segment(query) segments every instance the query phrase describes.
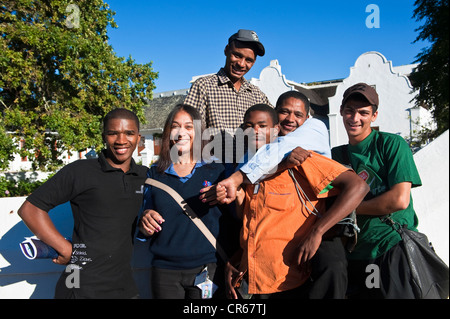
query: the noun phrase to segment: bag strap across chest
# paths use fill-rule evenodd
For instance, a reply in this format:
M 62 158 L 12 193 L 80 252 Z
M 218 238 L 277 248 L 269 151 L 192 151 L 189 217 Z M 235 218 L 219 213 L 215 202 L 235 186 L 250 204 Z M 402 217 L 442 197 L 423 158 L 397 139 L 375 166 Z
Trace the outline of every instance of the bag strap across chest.
M 191 220 L 198 228 L 208 240 L 211 244 L 216 250 L 225 263 L 228 259 L 227 255 L 211 232 L 195 212 L 177 192 L 173 189 L 167 185 L 154 179 L 147 178 L 145 183 L 163 190 L 169 194 L 178 204 L 183 210 L 183 211 Z

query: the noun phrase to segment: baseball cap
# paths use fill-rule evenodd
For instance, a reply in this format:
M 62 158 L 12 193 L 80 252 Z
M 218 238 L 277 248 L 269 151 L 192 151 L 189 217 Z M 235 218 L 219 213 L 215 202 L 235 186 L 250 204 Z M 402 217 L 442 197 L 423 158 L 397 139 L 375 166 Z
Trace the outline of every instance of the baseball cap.
M 342 102 L 341 106 L 343 106 L 350 96 L 354 94 L 360 94 L 364 96 L 368 101 L 371 105 L 373 105 L 378 106 L 379 102 L 378 94 L 377 93 L 375 89 L 369 85 L 365 83 L 358 83 L 348 88 L 344 93 Z
M 229 38 L 228 43 L 229 45 L 232 41 L 237 40 L 243 42 L 249 42 L 254 44 L 255 46 L 255 53 L 260 56 L 264 56 L 265 52 L 265 48 L 260 41 L 255 31 L 249 30 L 241 29 L 236 33 L 234 34 Z

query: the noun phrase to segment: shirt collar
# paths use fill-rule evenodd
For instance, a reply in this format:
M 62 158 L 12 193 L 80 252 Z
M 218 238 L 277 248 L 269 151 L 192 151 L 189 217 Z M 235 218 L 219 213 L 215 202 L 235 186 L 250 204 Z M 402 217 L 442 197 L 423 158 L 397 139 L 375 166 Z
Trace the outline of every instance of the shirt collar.
M 196 163 L 191 173 L 186 176 L 182 177 L 179 176 L 174 169 L 173 164 L 172 162 L 169 167 L 164 171 L 167 174 L 172 175 L 179 178 L 180 181 L 184 183 L 185 182 L 191 178 L 194 174 L 196 169 L 203 166 L 203 165 L 207 164 L 206 162 L 202 161 Z M 156 165 L 155 163 L 154 165 Z
M 100 164 L 102 171 L 107 172 L 115 171 L 119 171 L 123 172 L 120 168 L 116 168 L 110 165 L 110 164 L 106 159 L 106 150 L 102 150 L 99 155 L 98 160 Z M 130 165 L 130 169 L 124 174 L 129 174 L 138 175 L 137 166 L 137 165 L 132 157 Z
M 226 73 L 226 72 L 224 68 L 222 68 L 218 71 L 217 75 L 219 80 L 219 83 L 223 85 L 226 84 L 230 83 L 231 86 L 234 86 Z M 243 77 L 242 78 L 241 88 L 249 90 L 251 90 L 251 88 L 248 81 Z

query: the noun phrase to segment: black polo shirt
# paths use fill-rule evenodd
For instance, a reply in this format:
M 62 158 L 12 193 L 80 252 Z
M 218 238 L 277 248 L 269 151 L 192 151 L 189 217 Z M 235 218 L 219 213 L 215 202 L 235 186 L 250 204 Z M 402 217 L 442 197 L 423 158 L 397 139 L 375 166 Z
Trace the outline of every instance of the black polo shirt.
M 133 231 L 142 202 L 143 194 L 143 187 L 147 172 L 147 168 L 132 161 L 130 169 L 126 174 L 120 169 L 112 167 L 106 160 L 103 151 L 97 159 L 80 160 L 67 165 L 58 172 L 26 199 L 31 203 L 44 211 L 48 211 L 58 205 L 70 201 L 74 220 L 74 228 L 72 237 L 73 251 L 70 263 L 71 271 L 65 270 L 58 281 L 55 298 L 77 297 L 86 298 L 130 298 L 136 296 L 138 292 L 132 275 L 131 266 Z M 72 275 L 69 286 L 75 286 L 74 275 L 79 274 L 79 288 L 68 288 L 66 284 L 66 278 Z

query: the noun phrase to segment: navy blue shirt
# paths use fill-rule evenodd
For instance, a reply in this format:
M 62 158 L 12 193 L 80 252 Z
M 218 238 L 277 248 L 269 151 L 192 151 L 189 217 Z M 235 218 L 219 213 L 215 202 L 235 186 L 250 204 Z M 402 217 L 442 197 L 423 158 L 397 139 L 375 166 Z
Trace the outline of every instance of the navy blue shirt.
M 156 211 L 164 218 L 165 222 L 161 224 L 162 230 L 151 237 L 150 250 L 153 256 L 153 266 L 168 269 L 192 269 L 210 263 L 218 262 L 219 257 L 214 248 L 197 227 L 189 218 L 174 199 L 164 191 L 149 185 L 145 185 L 143 210 L 152 209 Z M 223 164 L 211 163 L 207 164 L 203 162 L 196 164 L 191 174 L 184 177 L 179 177 L 174 170 L 172 165 L 163 173 L 158 173 L 155 165 L 148 171 L 148 176 L 169 186 L 181 195 L 201 219 L 229 255 L 233 252 L 238 236 L 236 229 L 237 221 L 233 219 L 228 209 L 228 205 L 217 205 L 213 206 L 203 203 L 199 200 L 200 192 L 205 181 L 215 184 L 225 178 L 225 170 Z

